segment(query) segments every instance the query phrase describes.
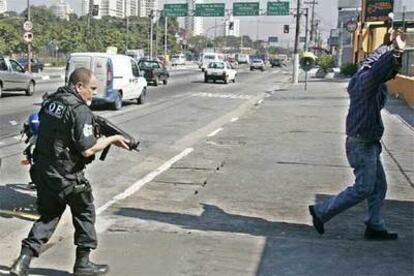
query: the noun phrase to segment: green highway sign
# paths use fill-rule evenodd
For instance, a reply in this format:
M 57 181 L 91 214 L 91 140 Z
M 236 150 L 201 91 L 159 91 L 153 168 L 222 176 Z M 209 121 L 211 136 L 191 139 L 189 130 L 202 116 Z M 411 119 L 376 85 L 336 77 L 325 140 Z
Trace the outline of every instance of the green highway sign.
M 225 4 L 223 3 L 212 3 L 210 4 L 196 4 L 195 7 L 195 11 L 194 15 L 196 16 L 203 17 L 220 17 L 225 15 Z
M 236 16 L 258 16 L 259 14 L 259 2 L 236 2 L 234 3 L 233 4 L 233 15 Z
M 289 2 L 268 2 L 267 5 L 267 15 L 289 15 Z
M 164 4 L 164 14 L 165 16 L 174 17 L 187 16 L 188 14 L 188 4 Z

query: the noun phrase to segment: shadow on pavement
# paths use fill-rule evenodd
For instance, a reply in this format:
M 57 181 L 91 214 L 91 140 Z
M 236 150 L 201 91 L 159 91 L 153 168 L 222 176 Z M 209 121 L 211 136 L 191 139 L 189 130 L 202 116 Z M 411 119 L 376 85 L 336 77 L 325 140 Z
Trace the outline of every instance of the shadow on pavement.
M 325 224 L 325 234 L 318 239 L 284 239 L 280 237 L 268 237 L 263 252 L 260 265 L 256 275 L 260 276 L 269 275 L 353 275 L 377 276 L 398 275 L 413 275 L 414 269 L 412 261 L 414 257 L 413 230 L 414 225 L 413 214 L 414 202 L 387 200 L 385 204 L 386 221 L 391 231 L 395 230 L 399 235 L 399 241 L 366 241 L 362 238 L 365 227 L 362 221 L 366 211 L 366 202 L 362 203 L 352 207 Z M 327 199 L 328 195 L 317 195 L 317 202 Z
M 64 271 L 52 269 L 44 268 L 31 268 L 30 271 L 30 275 L 34 274 L 37 275 L 59 276 L 65 276 L 72 275 L 71 273 Z M 6 266 L 0 265 L 0 276 L 8 276 L 9 274 L 8 272 L 10 268 Z M 6 271 L 7 271 L 7 273 L 3 273 Z
M 122 208 L 116 213 L 119 215 L 181 226 L 185 229 L 241 233 L 265 237 L 266 241 L 256 273 L 257 276 L 289 275 L 371 275 L 375 276 L 398 275 L 413 275 L 413 268 L 412 264 L 414 247 L 412 231 L 414 227 L 413 213 L 414 202 L 387 200 L 385 204 L 386 219 L 391 230 L 396 230 L 401 237 L 398 241 L 378 242 L 366 241 L 362 238 L 365 227 L 362 221 L 366 209 L 364 204 L 359 204 L 339 215 L 326 224 L 326 232 L 325 236 L 319 236 L 310 225 L 269 221 L 262 218 L 230 214 L 216 206 L 207 204 L 202 204 L 204 210 L 200 216 L 184 214 L 129 208 Z M 327 199 L 328 195 L 317 195 L 317 201 Z M 307 213 L 307 206 L 303 206 L 303 210 Z
M 208 231 L 214 231 L 242 233 L 258 236 L 264 236 L 275 235 L 279 232 L 294 233 L 310 233 L 314 231 L 311 226 L 302 224 L 296 224 L 281 222 L 272 222 L 261 218 L 237 215 L 227 213 L 218 207 L 213 205 L 206 204 L 202 204 L 204 211 L 200 216 L 168 212 L 164 212 L 131 208 L 122 208 L 118 210 L 116 214 L 122 216 L 139 218 L 140 219 L 167 223 L 181 226 L 185 229 Z
M 386 105 L 385 108 L 388 112 L 395 115 L 399 115 L 402 120 L 406 123 L 412 127 L 414 127 L 414 109 L 407 105 L 402 99 L 394 97 L 388 97 L 388 100 Z
M 36 191 L 32 189 L 28 188 L 28 184 L 7 184 L 4 186 L 0 186 L 0 217 L 9 218 L 13 218 L 15 217 L 23 219 L 32 221 L 36 220 L 38 216 L 36 208 Z

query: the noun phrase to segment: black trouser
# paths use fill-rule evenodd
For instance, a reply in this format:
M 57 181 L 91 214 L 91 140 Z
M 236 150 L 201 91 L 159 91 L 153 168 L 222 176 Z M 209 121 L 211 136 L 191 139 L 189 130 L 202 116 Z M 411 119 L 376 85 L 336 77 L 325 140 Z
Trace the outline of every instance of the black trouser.
M 55 189 L 62 183 L 62 179 L 52 177 L 39 169 L 31 171 L 32 181 L 36 184 L 37 192 L 37 204 L 40 217 L 33 225 L 28 237 L 22 241 L 22 246 L 30 248 L 36 258 L 39 256 L 42 245 L 47 242 L 55 230 L 60 219 L 67 205 L 71 208 L 72 219 L 75 230 L 74 240 L 74 244 L 85 250 L 97 248 L 97 239 L 94 225 L 95 221 L 95 208 L 93 202 L 93 198 L 91 189 L 84 191 L 69 191 L 66 195 Z M 78 184 L 75 180 L 73 185 Z

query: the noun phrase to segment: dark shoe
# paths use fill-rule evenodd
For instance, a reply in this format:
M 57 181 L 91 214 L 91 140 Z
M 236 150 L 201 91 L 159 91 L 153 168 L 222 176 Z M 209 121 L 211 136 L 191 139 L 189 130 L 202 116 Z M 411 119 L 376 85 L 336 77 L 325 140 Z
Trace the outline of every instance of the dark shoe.
M 99 275 L 103 275 L 109 272 L 109 267 L 108 265 L 104 265 L 96 264 L 92 262 L 88 261 L 88 263 L 87 263 L 82 266 L 75 266 L 74 269 L 74 275 L 77 276 L 88 276 Z
M 315 211 L 314 210 L 314 206 L 312 205 L 308 205 L 309 211 L 313 219 L 313 225 L 316 230 L 320 235 L 324 234 L 324 224 L 316 215 Z
M 29 272 L 29 267 L 32 257 L 31 255 L 25 254 L 21 254 L 16 261 L 15 261 L 10 270 L 10 275 L 17 276 L 27 276 Z
M 396 233 L 390 233 L 385 230 L 381 231 L 375 230 L 371 228 L 367 227 L 365 232 L 364 234 L 364 238 L 367 240 L 374 240 L 381 241 L 390 240 L 394 240 L 398 239 L 398 234 Z

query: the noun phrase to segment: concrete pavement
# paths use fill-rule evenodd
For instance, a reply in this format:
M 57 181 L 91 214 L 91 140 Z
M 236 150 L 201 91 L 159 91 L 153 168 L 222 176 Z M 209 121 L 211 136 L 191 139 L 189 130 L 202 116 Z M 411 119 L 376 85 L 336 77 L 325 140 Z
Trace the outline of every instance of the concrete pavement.
M 264 91 L 263 98 L 240 118 L 234 118 L 220 130 L 210 135 L 189 154 L 126 199 L 116 202 L 98 217 L 100 247 L 93 255 L 94 261 L 110 263 L 113 275 L 335 275 L 413 275 L 414 245 L 414 191 L 413 128 L 404 118 L 412 117 L 413 111 L 394 99 L 390 101 L 383 116 L 386 129 L 383 144 L 383 156 L 389 186 L 385 208 L 385 215 L 389 229 L 399 232 L 400 240 L 388 242 L 367 242 L 362 239 L 364 228 L 362 221 L 366 207 L 363 203 L 336 217 L 326 225 L 326 234 L 320 237 L 311 226 L 311 219 L 307 211 L 307 205 L 337 193 L 353 181 L 352 171 L 346 160 L 344 151 L 345 131 L 345 118 L 348 106 L 348 98 L 345 90 L 346 82 L 335 80 L 324 81 L 311 79 L 307 92 L 303 91 L 303 84 L 290 87 L 276 83 L 277 90 Z M 42 256 L 34 261 L 32 272 L 36 275 L 67 275 L 72 270 L 74 251 L 71 238 L 67 238 L 44 252 Z

